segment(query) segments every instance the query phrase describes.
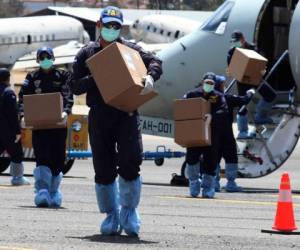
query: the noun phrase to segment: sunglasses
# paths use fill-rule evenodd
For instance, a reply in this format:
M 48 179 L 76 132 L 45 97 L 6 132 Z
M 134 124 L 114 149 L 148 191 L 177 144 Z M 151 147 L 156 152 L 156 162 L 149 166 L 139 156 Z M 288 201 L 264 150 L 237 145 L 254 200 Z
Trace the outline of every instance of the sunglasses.
M 48 55 L 41 55 L 39 58 L 40 61 L 42 61 L 46 59 L 50 59 L 48 60 L 52 59 L 52 56 L 47 54 Z
M 122 26 L 121 24 L 114 22 L 111 22 L 103 24 L 104 27 L 110 29 L 120 30 Z

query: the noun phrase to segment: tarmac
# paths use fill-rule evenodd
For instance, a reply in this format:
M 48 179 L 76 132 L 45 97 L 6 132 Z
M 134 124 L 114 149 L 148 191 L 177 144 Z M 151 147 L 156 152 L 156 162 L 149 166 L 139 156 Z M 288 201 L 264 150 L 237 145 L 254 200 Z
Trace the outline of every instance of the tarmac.
M 10 178 L 7 171 L 0 176 L 0 250 L 5 249 L 17 250 L 26 249 L 160 249 L 300 249 L 300 237 L 296 235 L 284 235 L 261 233 L 262 229 L 271 230 L 274 223 L 281 174 L 286 171 L 290 174 L 296 223 L 300 225 L 300 153 L 298 145 L 289 160 L 277 171 L 265 177 L 256 179 L 239 179 L 238 184 L 244 187 L 244 192 L 238 193 L 227 193 L 223 190 L 213 199 L 190 198 L 187 187 L 175 187 L 170 185 L 171 173 L 179 173 L 183 159 L 177 159 L 165 160 L 164 166 L 158 167 L 151 161 L 145 161 L 141 167 L 141 174 L 143 178 L 143 185 L 141 201 L 139 208 L 142 224 L 139 238 L 128 238 L 124 233 L 120 236 L 102 236 L 99 231 L 99 225 L 105 215 L 99 213 L 95 197 L 93 168 L 91 159 L 85 160 L 77 160 L 73 167 L 63 180 L 61 189 L 64 196 L 62 209 L 36 208 L 33 203 L 34 193 L 32 172 L 35 163 L 25 163 L 25 173 L 31 182 L 31 186 L 14 187 L 10 185 Z M 169 139 L 148 136 L 144 136 L 145 150 L 154 150 L 157 145 L 165 145 L 174 150 L 182 150 Z M 223 179 L 222 185 L 226 184 Z

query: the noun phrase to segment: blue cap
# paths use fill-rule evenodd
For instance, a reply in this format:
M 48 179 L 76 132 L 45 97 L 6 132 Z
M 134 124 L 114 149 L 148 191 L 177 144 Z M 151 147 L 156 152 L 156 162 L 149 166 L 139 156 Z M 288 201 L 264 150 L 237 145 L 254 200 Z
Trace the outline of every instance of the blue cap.
M 44 46 L 46 47 L 43 47 L 39 49 L 38 48 L 37 55 L 37 59 L 39 59 L 40 55 L 44 52 L 48 54 L 49 55 L 54 58 L 54 53 L 52 49 L 53 48 L 48 47 Z
M 123 15 L 120 9 L 116 7 L 112 6 L 108 6 L 102 10 L 100 18 L 102 22 L 103 23 L 116 22 L 120 24 L 121 26 L 123 23 Z
M 203 81 L 208 80 L 210 80 L 216 83 L 216 74 L 212 72 L 208 72 L 206 73 L 205 73 L 203 77 Z
M 216 84 L 221 84 L 226 81 L 226 78 L 224 76 L 220 75 L 216 75 L 216 82 L 215 80 Z

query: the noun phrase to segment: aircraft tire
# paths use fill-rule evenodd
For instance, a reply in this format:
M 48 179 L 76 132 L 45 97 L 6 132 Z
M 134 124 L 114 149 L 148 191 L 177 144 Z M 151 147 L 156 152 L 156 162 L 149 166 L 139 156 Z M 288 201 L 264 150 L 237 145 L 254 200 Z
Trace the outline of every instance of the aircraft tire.
M 156 166 L 162 166 L 164 163 L 164 158 L 156 158 L 154 161 Z

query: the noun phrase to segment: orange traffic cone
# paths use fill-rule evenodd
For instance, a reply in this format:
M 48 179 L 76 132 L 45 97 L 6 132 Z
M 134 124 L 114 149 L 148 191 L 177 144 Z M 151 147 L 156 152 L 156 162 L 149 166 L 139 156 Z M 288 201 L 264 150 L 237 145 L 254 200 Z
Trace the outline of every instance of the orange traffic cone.
M 296 230 L 297 228 L 295 224 L 294 215 L 293 205 L 291 192 L 290 181 L 288 173 L 283 173 L 281 179 L 278 201 L 277 206 L 277 210 L 274 224 L 272 228 L 279 231 L 290 232 Z
M 283 173 L 281 179 L 279 194 L 277 205 L 277 209 L 274 224 L 272 228 L 278 231 L 262 230 L 262 232 L 270 233 L 291 234 L 299 234 L 299 232 L 291 232 L 297 229 L 295 222 L 292 198 L 291 190 L 290 181 L 288 173 Z

